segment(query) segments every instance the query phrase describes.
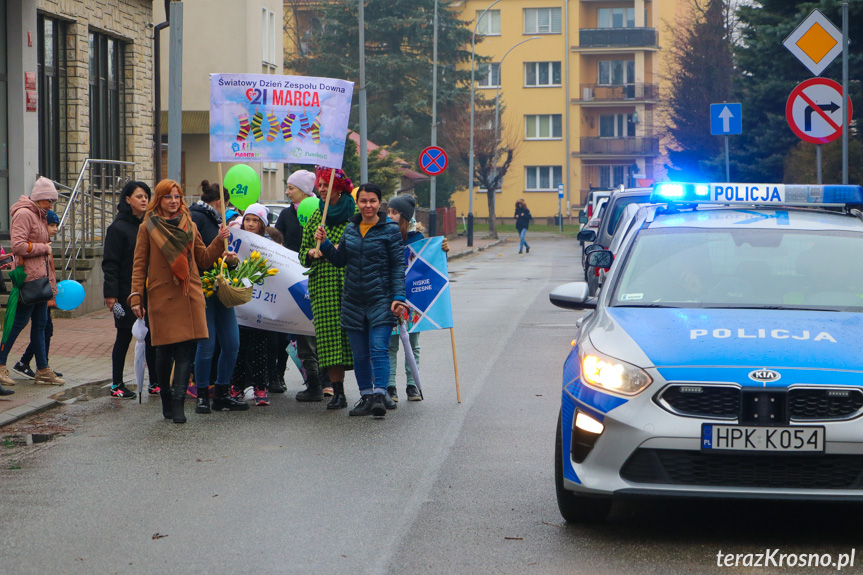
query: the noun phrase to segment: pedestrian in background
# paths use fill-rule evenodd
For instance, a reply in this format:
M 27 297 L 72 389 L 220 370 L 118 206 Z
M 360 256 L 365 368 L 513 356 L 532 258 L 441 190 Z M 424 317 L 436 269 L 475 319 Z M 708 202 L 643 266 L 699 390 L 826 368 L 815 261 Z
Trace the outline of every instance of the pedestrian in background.
M 205 298 L 205 312 L 208 337 L 197 342 L 194 369 L 197 397 L 196 413 L 203 414 L 211 413 L 211 409 L 237 411 L 247 410 L 249 406 L 243 401 L 230 396 L 230 385 L 235 367 L 239 345 L 239 330 L 234 309 L 223 305 L 216 296 Z M 222 202 L 229 202 L 229 193 L 217 184 L 212 184 L 207 180 L 203 180 L 201 184 L 202 191 L 201 199 L 189 208 L 192 220 L 196 224 L 204 245 L 210 245 L 218 236 L 222 224 L 221 209 Z M 214 382 L 214 392 L 211 405 L 209 385 Z
M 401 195 L 393 198 L 388 202 L 387 211 L 388 216 L 393 222 L 397 223 L 405 246 L 423 240 L 424 236 L 418 223 L 414 220 L 415 206 L 415 197 L 408 195 Z M 400 344 L 400 336 L 395 334 L 390 336 L 389 347 L 389 355 L 390 367 L 387 392 L 392 401 L 398 401 L 396 378 L 398 351 Z M 422 401 L 422 396 L 418 388 L 406 356 L 405 359 L 405 369 L 407 384 L 405 392 L 409 401 Z M 417 368 L 419 367 L 420 352 L 418 332 L 411 332 L 408 337 Z M 441 249 L 445 252 L 449 251 L 448 241 L 443 237 Z M 405 320 L 410 313 L 409 308 L 405 314 Z
M 330 168 L 317 168 L 316 173 L 318 191 L 321 198 L 318 209 L 310 216 L 303 230 L 303 239 L 298 256 L 302 266 L 309 268 L 309 281 L 308 286 L 315 330 L 319 368 L 327 370 L 333 390 L 333 395 L 326 407 L 330 410 L 347 408 L 347 401 L 344 389 L 345 370 L 354 369 L 350 343 L 340 323 L 344 278 L 344 269 L 333 265 L 316 250 L 316 229 L 323 227 L 329 240 L 335 244 L 339 243 L 351 217 L 356 214 L 356 204 L 351 195 L 353 185 L 341 169 L 335 171 L 332 194 L 329 193 Z M 329 203 L 326 221 L 323 221 L 324 201 Z
M 31 379 L 35 379 L 35 374 L 30 367 L 30 363 L 34 356 L 33 346 L 29 343 L 20 360 L 12 368 L 14 371 Z M 56 301 L 53 299 L 48 302 L 47 319 L 45 329 L 45 348 L 46 358 L 50 362 L 50 342 L 53 335 L 53 323 L 51 315 L 51 309 L 56 308 Z M 46 217 L 49 238 L 53 239 L 59 228 L 60 220 L 58 215 L 52 210 L 47 210 Z M 54 370 L 54 372 L 57 376 L 62 378 L 63 374 Z M 51 255 L 51 265 L 53 268 L 53 255 Z
M 230 234 L 224 225 L 209 246 L 205 246 L 185 204 L 181 188 L 177 182 L 165 179 L 158 183 L 144 217 L 143 225 L 139 226 L 133 268 L 131 293 L 127 300 L 136 317 L 143 319 L 147 310 L 143 304 L 143 291 L 147 289 L 152 342 L 156 349 L 157 370 L 164 418 L 172 419 L 174 423 L 186 423 L 183 404 L 198 340 L 208 338 L 204 297 L 199 270 L 210 268 L 223 251 L 224 241 Z
M 53 266 L 52 249 L 47 226 L 47 212 L 58 198 L 58 193 L 52 181 L 41 176 L 36 182 L 30 196 L 22 196 L 10 209 L 11 216 L 10 233 L 13 253 L 16 257 L 16 266 L 23 266 L 26 276 L 25 283 L 47 278 L 54 296 L 57 294 L 55 270 Z M 26 325 L 31 322 L 30 339 L 37 365 L 34 382 L 55 385 L 64 385 L 64 381 L 49 367 L 45 347 L 45 329 L 48 313 L 48 300 L 28 305 L 19 300 L 16 316 L 7 341 L 0 346 L 0 384 L 15 385 L 6 366 L 9 353 L 17 337 Z
M 117 214 L 113 222 L 106 230 L 102 265 L 103 277 L 103 293 L 105 306 L 113 313 L 116 335 L 112 353 L 112 378 L 111 395 L 116 398 L 129 399 L 136 397 L 135 393 L 125 387 L 123 374 L 128 349 L 133 338 L 132 331 L 136 318 L 126 300 L 131 293 L 132 273 L 138 230 L 152 194 L 148 185 L 144 182 L 130 181 L 124 186 L 117 208 Z M 159 393 L 158 380 L 156 373 L 155 353 L 149 333 L 145 339 L 147 365 L 149 373 L 149 382 L 148 391 L 152 396 Z
M 285 193 L 291 203 L 281 211 L 274 227 L 284 234 L 283 247 L 298 253 L 301 249 L 303 236 L 303 227 L 299 221 L 297 213 L 298 206 L 305 198 L 315 198 L 315 174 L 306 170 L 297 170 L 289 176 Z M 295 400 L 302 402 L 316 402 L 324 399 L 323 386 L 319 369 L 317 354 L 316 339 L 314 335 L 296 335 L 297 354 L 306 373 L 306 389 L 296 393 Z M 284 333 L 279 342 L 279 373 L 284 375 L 288 358 L 287 346 L 292 336 Z
M 341 327 L 347 332 L 353 355 L 354 370 L 361 398 L 348 415 L 384 417 L 388 408 L 393 409 L 397 406 L 386 393 L 389 376 L 389 340 L 398 317 L 406 311 L 404 246 L 398 224 L 389 220 L 381 210 L 381 189 L 374 184 L 368 183 L 360 186 L 357 193 L 357 202 L 360 214 L 352 217 L 336 248 L 331 241 L 323 241 L 320 252 L 336 267 L 345 268 L 344 292 L 341 313 Z M 315 233 L 316 240 L 327 240 L 327 231 L 322 225 Z
M 526 235 L 532 216 L 523 198 L 516 201 L 515 208 L 516 229 L 519 233 L 519 254 L 521 254 L 525 248 L 528 254 L 530 250 L 530 247 L 526 240 Z

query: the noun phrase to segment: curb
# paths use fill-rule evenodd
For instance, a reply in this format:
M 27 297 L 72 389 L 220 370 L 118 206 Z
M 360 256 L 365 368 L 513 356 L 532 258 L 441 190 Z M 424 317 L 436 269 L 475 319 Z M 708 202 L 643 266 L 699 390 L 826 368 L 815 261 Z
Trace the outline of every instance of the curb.
M 49 397 L 34 400 L 6 411 L 0 412 L 0 428 L 1 428 L 25 418 L 61 405 L 68 404 L 67 400 L 62 402 Z M 68 388 L 69 390 L 84 386 L 98 384 L 110 383 L 110 379 L 78 384 Z
M 475 248 L 471 248 L 449 255 L 447 259 L 450 260 L 456 259 L 467 256 L 471 254 L 483 251 L 487 249 L 501 244 L 506 242 L 508 240 L 505 238 L 501 238 L 496 241 L 485 246 Z

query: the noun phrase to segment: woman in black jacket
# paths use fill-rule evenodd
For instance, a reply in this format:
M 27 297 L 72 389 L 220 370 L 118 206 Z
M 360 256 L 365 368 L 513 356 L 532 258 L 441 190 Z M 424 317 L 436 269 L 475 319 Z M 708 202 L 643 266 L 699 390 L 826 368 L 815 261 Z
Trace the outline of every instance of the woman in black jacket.
M 520 240 L 518 253 L 521 254 L 524 248 L 526 248 L 526 252 L 529 253 L 530 247 L 525 238 L 532 216 L 523 199 L 519 199 L 515 205 L 515 221 L 516 228 L 519 233 Z
M 130 181 L 123 188 L 117 215 L 113 223 L 108 227 L 105 235 L 102 268 L 104 278 L 103 289 L 105 304 L 113 313 L 117 332 L 112 354 L 112 381 L 111 396 L 130 400 L 137 395 L 123 385 L 123 372 L 128 348 L 133 338 L 132 331 L 136 318 L 127 303 L 127 298 L 130 294 L 133 263 L 139 225 L 151 197 L 151 190 L 144 182 Z M 152 395 L 160 394 L 155 369 L 155 353 L 148 333 L 146 340 L 146 357 L 149 374 L 149 383 L 148 392 Z
M 346 267 L 341 310 L 341 325 L 347 334 L 353 356 L 354 371 L 362 397 L 348 415 L 384 417 L 387 408 L 396 408 L 387 394 L 389 374 L 389 340 L 398 317 L 406 310 L 404 246 L 398 224 L 389 220 L 384 212 L 380 211 L 381 189 L 373 184 L 362 184 L 357 191 L 357 203 L 360 213 L 350 219 L 337 248 L 329 241 L 323 241 L 320 251 L 335 267 Z M 320 226 L 314 235 L 316 240 L 326 240 L 326 230 Z

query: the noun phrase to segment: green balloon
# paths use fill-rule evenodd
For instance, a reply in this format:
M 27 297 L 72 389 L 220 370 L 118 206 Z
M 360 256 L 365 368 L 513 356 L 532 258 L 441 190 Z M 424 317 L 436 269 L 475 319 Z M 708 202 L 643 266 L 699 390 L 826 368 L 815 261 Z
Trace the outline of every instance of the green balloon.
M 304 227 L 309 218 L 319 206 L 319 200 L 314 197 L 308 197 L 301 201 L 297 208 L 298 219 L 301 226 Z
M 251 205 L 257 202 L 260 196 L 261 190 L 260 178 L 255 170 L 246 164 L 237 164 L 230 168 L 226 174 L 224 182 L 225 188 L 229 191 L 231 203 L 241 210 L 245 210 Z

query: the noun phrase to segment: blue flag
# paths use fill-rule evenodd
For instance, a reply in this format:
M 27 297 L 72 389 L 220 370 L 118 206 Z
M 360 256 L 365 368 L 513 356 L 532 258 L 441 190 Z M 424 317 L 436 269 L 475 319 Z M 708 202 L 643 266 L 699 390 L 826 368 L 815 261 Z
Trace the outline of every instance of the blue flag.
M 405 247 L 406 279 L 406 295 L 410 310 L 404 317 L 409 332 L 416 332 L 452 328 L 453 324 L 450 292 L 447 265 L 446 253 L 441 249 L 443 238 L 438 236 L 411 243 Z

